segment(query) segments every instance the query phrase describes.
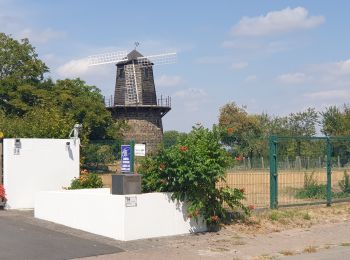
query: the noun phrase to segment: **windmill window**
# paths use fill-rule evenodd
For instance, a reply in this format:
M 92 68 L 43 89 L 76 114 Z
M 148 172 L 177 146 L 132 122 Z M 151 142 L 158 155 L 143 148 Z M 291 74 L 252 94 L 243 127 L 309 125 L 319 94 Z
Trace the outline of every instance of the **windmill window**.
M 144 75 L 144 79 L 148 79 L 149 77 L 149 68 L 145 67 L 143 70 Z
M 118 71 L 118 77 L 120 78 L 124 78 L 125 73 L 124 72 L 124 68 L 120 68 Z

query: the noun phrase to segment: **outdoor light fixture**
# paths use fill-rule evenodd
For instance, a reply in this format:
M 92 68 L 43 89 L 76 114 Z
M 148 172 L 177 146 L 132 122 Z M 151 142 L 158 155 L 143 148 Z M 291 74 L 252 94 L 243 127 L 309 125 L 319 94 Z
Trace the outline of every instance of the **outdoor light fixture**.
M 20 150 L 22 147 L 21 148 L 21 143 L 20 139 L 15 139 L 14 148 L 14 155 L 18 155 L 20 154 Z
M 69 150 L 70 146 L 70 142 L 66 142 L 65 149 L 68 150 Z
M 82 124 L 77 124 L 79 123 L 75 124 L 73 129 L 71 131 L 69 137 L 70 138 L 74 140 L 74 145 L 76 141 L 79 137 L 79 134 L 82 128 Z

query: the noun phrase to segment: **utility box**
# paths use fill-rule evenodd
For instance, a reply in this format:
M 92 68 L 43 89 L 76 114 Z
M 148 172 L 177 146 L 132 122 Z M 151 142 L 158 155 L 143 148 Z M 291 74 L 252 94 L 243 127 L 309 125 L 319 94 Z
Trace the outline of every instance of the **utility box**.
M 116 195 L 135 194 L 141 194 L 141 175 L 137 174 L 116 174 L 112 175 L 112 194 Z

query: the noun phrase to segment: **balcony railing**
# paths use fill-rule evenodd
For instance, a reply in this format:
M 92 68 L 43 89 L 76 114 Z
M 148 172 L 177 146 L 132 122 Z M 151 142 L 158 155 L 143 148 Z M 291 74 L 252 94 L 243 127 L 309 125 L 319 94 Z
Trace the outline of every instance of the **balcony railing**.
M 171 97 L 169 96 L 163 97 L 161 94 L 160 98 L 157 99 L 157 106 L 164 107 L 171 107 Z M 113 107 L 114 105 L 114 99 L 113 95 L 111 95 L 108 97 L 104 96 L 104 102 L 106 107 Z M 143 105 L 141 104 L 134 104 L 137 105 Z

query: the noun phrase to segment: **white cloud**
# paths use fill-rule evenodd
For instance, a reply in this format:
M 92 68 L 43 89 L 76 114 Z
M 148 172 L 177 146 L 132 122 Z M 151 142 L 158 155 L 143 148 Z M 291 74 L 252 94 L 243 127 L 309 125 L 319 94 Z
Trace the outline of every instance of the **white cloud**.
M 66 37 L 66 33 L 62 31 L 58 31 L 51 28 L 47 28 L 43 30 L 35 30 L 28 28 L 26 28 L 18 33 L 18 37 L 21 38 L 27 38 L 33 43 L 46 43 L 52 40 L 54 40 L 61 39 Z
M 245 68 L 248 67 L 249 63 L 248 65 L 248 62 L 235 62 L 237 63 L 232 63 L 231 68 L 235 70 L 240 70 Z
M 156 86 L 165 87 L 171 87 L 176 86 L 182 83 L 183 81 L 182 77 L 178 76 L 175 76 L 161 75 L 159 78 L 155 79 Z
M 341 76 L 345 76 L 350 75 L 350 59 L 348 59 L 346 60 L 328 63 L 314 65 L 313 68 L 313 70 L 322 72 L 323 73 L 327 73 L 332 75 Z
M 82 77 L 91 76 L 96 77 L 110 73 L 110 69 L 106 69 L 106 67 L 101 65 L 99 66 L 89 66 L 89 60 L 87 59 L 74 59 L 76 60 L 71 60 L 62 65 L 57 68 L 56 72 L 58 76 L 63 77 L 71 78 L 78 77 Z
M 265 16 L 249 17 L 243 17 L 232 29 L 233 35 L 242 36 L 261 36 L 298 30 L 304 29 L 309 29 L 314 28 L 324 23 L 325 19 L 323 16 L 310 16 L 307 9 L 301 7 L 297 7 L 293 9 L 289 7 L 282 10 L 269 12 Z
M 256 75 L 250 75 L 245 78 L 245 82 L 249 83 L 254 82 L 256 81 L 257 77 Z
M 190 88 L 182 90 L 181 90 L 174 93 L 173 96 L 176 99 L 181 101 L 184 105 L 187 111 L 192 112 L 199 111 L 203 103 L 207 102 L 207 98 L 208 94 L 202 89 L 194 88 Z
M 89 63 L 88 59 L 79 59 L 75 60 L 72 60 L 66 63 L 59 67 L 58 66 L 57 73 L 58 75 L 64 77 L 74 77 L 81 76 L 88 73 L 89 67 Z
M 343 100 L 348 100 L 350 97 L 350 90 L 325 90 L 327 91 L 323 91 L 308 93 L 304 94 L 305 97 L 312 99 L 331 100 L 336 100 L 340 99 Z
M 283 84 L 301 84 L 306 82 L 308 78 L 304 73 L 300 73 L 300 72 L 298 73 L 291 73 L 279 75 L 277 78 L 278 81 Z

